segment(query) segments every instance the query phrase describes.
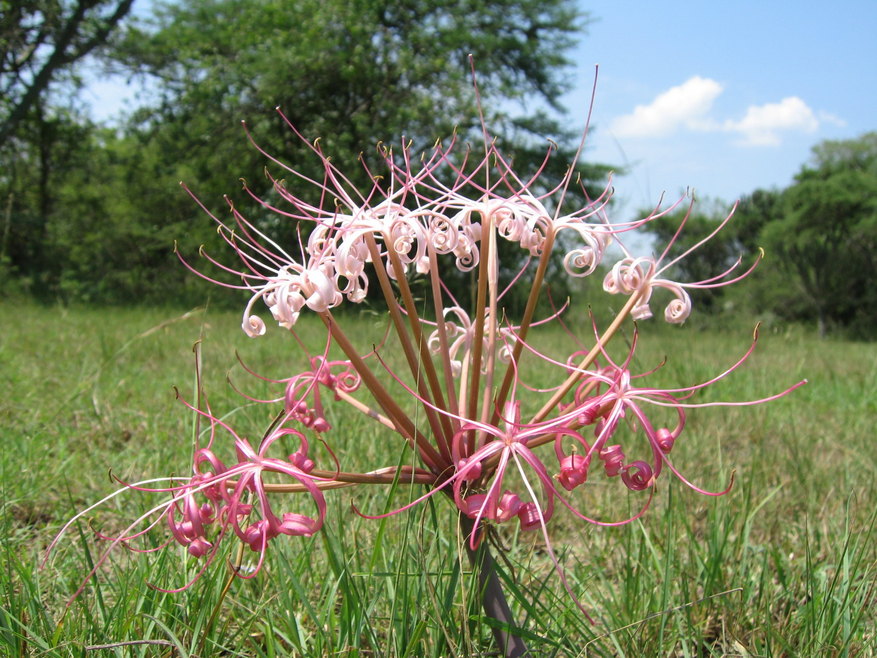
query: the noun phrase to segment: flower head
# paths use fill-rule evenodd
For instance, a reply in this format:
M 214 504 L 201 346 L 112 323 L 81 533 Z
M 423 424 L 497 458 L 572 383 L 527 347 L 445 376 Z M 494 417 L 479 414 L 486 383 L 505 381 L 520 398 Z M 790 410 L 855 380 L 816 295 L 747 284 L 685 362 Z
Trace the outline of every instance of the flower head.
M 211 442 L 194 450 L 193 476 L 163 489 L 171 499 L 151 512 L 166 519 L 172 539 L 209 565 L 223 539 L 233 536 L 258 554 L 260 567 L 268 544 L 282 535 L 310 536 L 326 522 L 324 490 L 362 484 L 410 483 L 427 485 L 424 495 L 385 516 L 401 512 L 441 492 L 474 524 L 469 546 L 475 547 L 488 524 L 518 523 L 522 532 L 540 530 L 566 589 L 576 598 L 551 547 L 548 525 L 559 507 L 588 523 L 620 526 L 644 514 L 665 466 L 699 493 L 714 495 L 686 480 L 669 458 L 687 420 L 688 396 L 732 373 L 751 353 L 711 381 L 677 389 L 655 389 L 640 383 L 649 373 L 633 374 L 630 367 L 637 340 L 621 365 L 611 360 L 604 347 L 627 318 L 648 319 L 652 290 L 662 286 L 676 296 L 664 313 L 669 322 L 683 322 L 692 311 L 687 289 L 729 285 L 747 274 L 730 278 L 739 262 L 720 277 L 695 283 L 677 283 L 665 277 L 678 259 L 633 257 L 622 245 L 624 257 L 604 274 L 604 289 L 630 297 L 620 313 L 589 350 L 575 343 L 566 362 L 549 359 L 529 339 L 531 328 L 560 319 L 565 307 L 541 321 L 535 316 L 553 258 L 559 256 L 566 276 L 583 277 L 597 272 L 609 244 L 620 235 L 665 213 L 656 212 L 637 222 L 611 225 L 605 213 L 613 192 L 610 185 L 593 201 L 583 189 L 573 196 L 579 153 L 562 179 L 547 183 L 519 176 L 485 129 L 484 158 L 474 162 L 470 150 L 461 151 L 456 134 L 447 147 L 440 142 L 416 164 L 409 147 L 380 149 L 384 177 L 366 169 L 372 188 L 358 192 L 315 143 L 302 139 L 324 166 L 323 181 L 314 181 L 268 156 L 316 194 L 296 193 L 283 180 L 271 179 L 282 209 L 248 191 L 253 199 L 281 217 L 307 227 L 296 249 L 285 249 L 230 203 L 234 226 L 219 223 L 219 231 L 241 261 L 233 268 L 199 252 L 211 265 L 240 277 L 241 284 L 221 284 L 250 294 L 241 325 L 250 338 L 265 334 L 264 307 L 279 326 L 293 333 L 303 311 L 318 315 L 326 331 L 326 348 L 320 356 L 307 355 L 307 367 L 274 382 L 283 389 L 265 404 L 283 404 L 277 421 L 255 447 L 207 410 L 193 409 L 210 422 Z M 407 443 L 420 461 L 418 468 L 377 467 L 358 474 L 317 468 L 306 437 L 310 432 L 320 440 L 336 431 L 326 414 L 326 404 L 338 404 L 377 423 L 387 441 Z M 363 354 L 332 312 L 343 304 L 361 304 L 375 288 L 383 295 L 400 367 L 389 367 L 385 335 Z M 573 492 L 601 472 L 641 495 L 641 509 L 633 516 L 603 520 L 578 508 Z M 543 389 L 528 386 L 522 373 L 525 349 L 534 358 L 556 366 L 558 385 Z M 303 492 L 316 506 L 316 515 L 275 511 L 274 492 Z M 466 310 L 456 299 L 444 274 L 452 269 L 472 273 L 474 303 Z M 646 437 L 646 458 L 629 460 L 622 446 L 622 426 Z M 237 461 L 228 466 L 217 457 L 212 441 L 218 427 L 230 435 Z M 508 318 L 503 296 L 513 287 L 523 287 L 526 306 L 518 318 Z M 653 422 L 650 406 L 669 407 L 677 412 L 672 428 Z M 297 451 L 285 457 L 268 455 L 281 437 L 299 442 Z M 518 245 L 515 261 L 500 263 L 500 243 Z M 152 516 L 147 514 L 113 542 L 118 545 L 143 533 L 135 528 Z M 427 282 L 418 300 L 408 281 L 415 276 Z M 266 483 L 265 473 L 277 474 L 286 484 Z M 330 349 L 343 351 L 344 359 L 330 358 Z M 570 209 L 572 197 L 585 200 Z

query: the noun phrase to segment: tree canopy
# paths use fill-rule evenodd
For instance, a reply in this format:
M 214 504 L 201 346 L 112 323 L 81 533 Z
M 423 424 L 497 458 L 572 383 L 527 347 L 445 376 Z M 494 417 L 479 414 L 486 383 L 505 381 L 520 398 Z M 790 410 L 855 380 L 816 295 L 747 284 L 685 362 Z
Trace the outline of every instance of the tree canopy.
M 245 177 L 249 191 L 266 200 L 273 194 L 270 180 L 260 174 L 266 166 L 282 177 L 265 152 L 309 176 L 322 170 L 307 144 L 319 139 L 322 151 L 363 190 L 373 183 L 363 163 L 379 160 L 373 149 L 379 143 L 409 146 L 415 154 L 454 134 L 478 147 L 482 138 L 470 54 L 474 60 L 484 117 L 493 134 L 502 135 L 502 151 L 515 159 L 517 169 L 537 168 L 552 141 L 561 152 L 543 175 L 547 185 L 563 176 L 573 158 L 580 134 L 560 123 L 560 94 L 566 89 L 568 52 L 589 21 L 571 0 L 504 0 L 492 2 L 417 0 L 402 3 L 385 0 L 185 0 L 156 6 L 152 17 L 130 21 L 104 55 L 104 65 L 117 73 L 147 78 L 152 94 L 118 131 L 94 126 L 70 109 L 43 103 L 41 116 L 56 127 L 18 133 L 22 146 L 3 156 L 18 174 L 4 181 L 12 198 L 7 260 L 33 291 L 44 295 L 117 302 L 165 297 L 169 287 L 180 302 L 191 283 L 171 252 L 175 237 L 189 254 L 218 239 L 209 220 L 176 185 L 184 179 L 208 206 L 218 211 L 227 209 L 221 197 Z M 255 209 L 252 219 L 281 240 L 295 240 L 295 225 L 278 225 Z M 584 182 L 604 179 L 609 167 L 579 163 Z M 299 139 L 275 109 L 277 105 L 306 140 Z M 34 202 L 32 189 L 44 190 L 42 202 Z
M 812 162 L 801 169 L 794 184 L 783 193 L 782 215 L 765 225 L 762 236 L 765 242 L 777 255 L 783 269 L 796 280 L 815 312 L 821 335 L 825 335 L 829 320 L 841 325 L 872 324 L 877 318 L 877 256 L 877 133 L 869 133 L 856 140 L 826 141 L 815 147 Z
M 756 190 L 740 200 L 729 223 L 715 238 L 679 263 L 684 280 L 705 279 L 718 274 L 739 255 L 751 262 L 763 247 L 767 255 L 743 285 L 734 287 L 731 304 L 757 315 L 769 312 L 785 320 L 815 321 L 823 338 L 830 328 L 842 329 L 858 337 L 875 337 L 877 324 L 877 133 L 868 133 L 856 139 L 822 142 L 814 147 L 812 160 L 804 165 L 786 190 Z M 669 256 L 681 253 L 717 227 L 731 210 L 720 203 L 709 211 L 696 207 Z M 674 236 L 686 213 L 682 210 L 646 225 L 656 239 L 656 247 L 661 252 Z M 719 291 L 703 291 L 706 308 Z
M 587 18 L 568 0 L 479 2 L 436 0 L 401 2 L 382 0 L 189 0 L 160 7 L 152 22 L 130 30 L 115 54 L 117 63 L 125 73 L 148 76 L 157 86 L 157 102 L 134 118 L 133 128 L 152 132 L 171 150 L 185 151 L 188 159 L 217 175 L 226 172 L 230 181 L 263 169 L 265 157 L 250 146 L 239 126 L 243 118 L 254 139 L 269 153 L 316 176 L 317 162 L 309 172 L 310 153 L 275 110 L 277 106 L 309 142 L 320 138 L 321 147 L 339 168 L 368 182 L 358 160 L 361 152 L 368 158 L 378 142 L 400 145 L 403 137 L 417 153 L 456 131 L 473 139 L 479 124 L 469 56 L 474 58 L 480 92 L 489 124 L 520 161 L 541 160 L 548 138 L 569 148 L 572 135 L 544 111 L 511 114 L 520 103 L 543 104 L 558 111 L 565 82 L 566 53 L 587 24 Z M 260 193 L 267 183 L 250 182 Z M 591 176 L 600 176 L 604 170 L 591 170 Z M 558 163 L 560 175 L 568 163 Z
M 134 0 L 2 0 L 2 14 L 0 18 L 0 113 L 0 146 L 12 136 L 53 82 L 58 82 L 64 74 L 69 73 L 71 66 L 105 44 L 113 31 L 130 10 Z

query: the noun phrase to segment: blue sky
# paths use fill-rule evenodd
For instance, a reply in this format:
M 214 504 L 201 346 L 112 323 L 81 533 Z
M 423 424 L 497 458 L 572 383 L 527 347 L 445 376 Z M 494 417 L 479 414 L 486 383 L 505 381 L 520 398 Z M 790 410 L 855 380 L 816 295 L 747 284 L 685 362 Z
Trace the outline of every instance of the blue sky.
M 615 179 L 621 215 L 657 202 L 662 191 L 673 197 L 690 185 L 696 189 L 698 198 L 717 198 L 729 203 L 757 188 L 786 187 L 810 156 L 812 146 L 825 139 L 848 139 L 877 129 L 877 2 L 755 2 L 640 2 L 619 0 L 592 5 L 581 3 L 595 19 L 576 51 L 575 89 L 563 99 L 578 123 L 585 120 L 596 63 L 600 64 L 588 159 L 629 166 L 630 174 Z
M 656 202 L 663 191 L 673 198 L 690 185 L 701 199 L 713 198 L 729 202 L 759 187 L 786 187 L 809 156 L 812 146 L 825 139 L 852 138 L 877 128 L 877 2 L 845 0 L 834 3 L 749 1 L 721 2 L 618 0 L 600 3 L 581 3 L 594 19 L 575 53 L 574 89 L 563 98 L 573 125 L 584 126 L 596 63 L 600 64 L 593 123 L 586 154 L 589 160 L 627 166 L 630 174 L 616 177 L 616 221 Z M 134 90 L 117 81 L 94 82 L 85 97 L 93 102 L 95 119 L 109 118 L 130 105 Z M 142 12 L 149 4 L 138 0 Z

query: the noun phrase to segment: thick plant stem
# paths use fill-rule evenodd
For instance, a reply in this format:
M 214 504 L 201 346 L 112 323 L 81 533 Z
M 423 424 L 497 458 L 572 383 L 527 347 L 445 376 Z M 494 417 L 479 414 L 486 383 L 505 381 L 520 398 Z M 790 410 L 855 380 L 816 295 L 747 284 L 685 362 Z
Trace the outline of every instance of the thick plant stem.
M 509 628 L 516 626 L 503 589 L 495 568 L 495 562 L 486 542 L 482 541 L 480 547 L 472 551 L 470 541 L 474 526 L 474 521 L 464 514 L 460 514 L 460 525 L 463 532 L 464 543 L 471 564 L 478 574 L 479 590 L 482 597 L 482 604 L 485 615 Z M 506 629 L 495 626 L 491 629 L 504 657 L 515 658 L 532 655 L 523 639 Z

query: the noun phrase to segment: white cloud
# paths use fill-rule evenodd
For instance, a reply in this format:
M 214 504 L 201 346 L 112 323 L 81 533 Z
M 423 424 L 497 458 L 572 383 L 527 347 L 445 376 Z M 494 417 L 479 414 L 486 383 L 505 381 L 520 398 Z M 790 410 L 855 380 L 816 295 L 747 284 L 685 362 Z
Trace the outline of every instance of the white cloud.
M 833 114 L 823 111 L 819 111 L 818 114 L 819 121 L 822 123 L 829 123 L 840 127 L 844 127 L 848 124 L 844 119 L 840 118 Z
M 681 125 L 695 130 L 710 129 L 714 124 L 704 117 L 711 108 L 714 100 L 723 90 L 722 85 L 711 79 L 694 76 L 681 85 L 672 88 L 661 94 L 649 105 L 637 105 L 632 114 L 617 117 L 611 123 L 610 129 L 618 137 L 655 137 L 667 135 L 677 130 Z
M 736 133 L 742 137 L 737 145 L 756 146 L 778 146 L 781 142 L 781 134 L 785 131 L 813 133 L 823 124 L 845 125 L 845 121 L 834 115 L 824 112 L 815 113 L 801 98 L 794 96 L 788 97 L 777 103 L 749 106 L 745 116 L 738 120 L 731 119 L 719 120 L 712 116 L 713 102 L 723 91 L 723 85 L 711 79 L 694 76 L 681 85 L 673 87 L 660 94 L 649 105 L 637 105 L 632 113 L 617 117 L 610 124 L 611 131 L 620 138 L 657 137 L 669 135 L 681 129 L 702 132 L 721 132 Z
M 742 143 L 746 145 L 771 146 L 778 146 L 781 140 L 778 132 L 786 130 L 796 130 L 808 133 L 816 131 L 819 126 L 819 122 L 814 113 L 803 100 L 797 97 L 787 97 L 779 103 L 769 103 L 759 106 L 750 106 L 745 117 L 741 121 L 726 120 L 723 125 L 723 130 L 741 133 L 745 138 Z

